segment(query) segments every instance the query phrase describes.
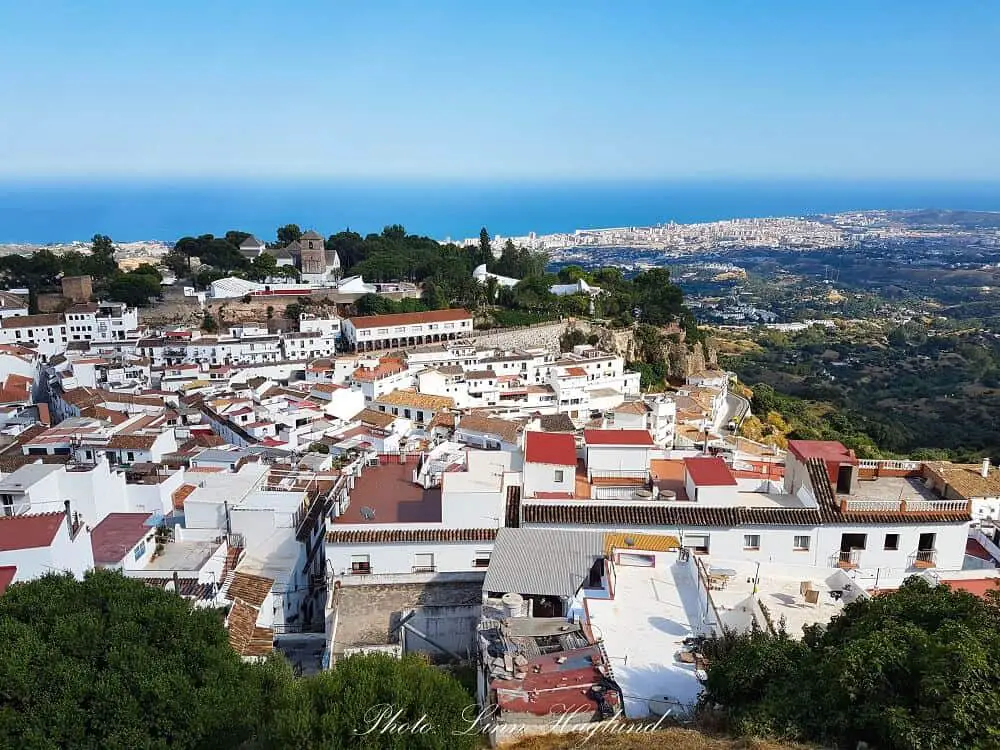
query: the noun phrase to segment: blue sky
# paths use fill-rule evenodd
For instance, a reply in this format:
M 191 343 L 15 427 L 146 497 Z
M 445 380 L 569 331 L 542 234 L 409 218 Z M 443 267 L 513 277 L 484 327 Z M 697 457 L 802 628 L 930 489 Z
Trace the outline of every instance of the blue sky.
M 608 179 L 714 177 L 792 177 L 858 179 L 998 179 L 1000 172 L 1000 15 L 995 3 L 893 2 L 672 2 L 408 1 L 324 2 L 48 0 L 43 3 L 0 1 L 0 177 L 116 176 Z

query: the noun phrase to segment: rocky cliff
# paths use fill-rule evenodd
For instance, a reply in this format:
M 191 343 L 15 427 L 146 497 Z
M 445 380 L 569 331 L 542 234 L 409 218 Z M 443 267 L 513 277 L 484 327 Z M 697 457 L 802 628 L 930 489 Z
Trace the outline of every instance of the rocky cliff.
M 677 327 L 661 328 L 653 343 L 659 359 L 666 363 L 668 378 L 672 380 L 682 380 L 690 374 L 708 369 L 714 369 L 718 366 L 716 346 L 710 338 L 704 345 L 700 343 L 688 344 L 685 340 L 685 332 Z M 596 347 L 620 355 L 627 361 L 638 361 L 644 359 L 644 349 L 648 348 L 646 342 L 637 338 L 637 333 L 643 335 L 638 326 L 622 329 L 612 329 L 582 321 L 575 321 L 567 325 L 567 330 L 578 329 L 587 337 L 597 336 Z

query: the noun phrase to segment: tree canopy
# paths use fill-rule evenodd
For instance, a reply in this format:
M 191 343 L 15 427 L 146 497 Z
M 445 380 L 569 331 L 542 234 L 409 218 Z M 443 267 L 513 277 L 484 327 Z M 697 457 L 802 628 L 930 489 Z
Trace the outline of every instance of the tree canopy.
M 809 626 L 800 642 L 783 632 L 725 636 L 707 646 L 711 661 L 706 686 L 706 702 L 720 704 L 740 733 L 787 737 L 853 748 L 860 740 L 883 750 L 943 750 L 950 748 L 983 749 L 1000 747 L 1000 724 L 994 719 L 1000 711 L 1000 601 L 994 591 L 984 600 L 944 585 L 932 586 L 924 579 L 912 576 L 895 592 L 852 602 L 826 626 Z
M 340 660 L 334 669 L 314 677 L 296 678 L 290 665 L 277 654 L 264 664 L 245 664 L 230 647 L 220 611 L 196 608 L 178 595 L 108 571 L 91 571 L 81 583 L 68 574 L 51 574 L 33 582 L 14 584 L 0 598 L 0 748 L 244 748 L 248 749 L 356 747 L 434 749 L 479 747 L 477 736 L 464 734 L 472 700 L 456 680 L 416 657 L 356 656 Z M 393 706 L 394 725 L 422 723 L 430 728 L 425 732 L 393 732 L 378 706 Z
M 26 748 L 38 747 L 108 748 L 112 747 L 235 748 L 252 737 L 255 708 L 253 677 L 231 648 L 216 612 L 194 609 L 179 596 L 109 572 L 91 572 L 82 583 L 67 575 L 50 575 L 31 583 L 12 586 L 0 599 L 0 746 Z

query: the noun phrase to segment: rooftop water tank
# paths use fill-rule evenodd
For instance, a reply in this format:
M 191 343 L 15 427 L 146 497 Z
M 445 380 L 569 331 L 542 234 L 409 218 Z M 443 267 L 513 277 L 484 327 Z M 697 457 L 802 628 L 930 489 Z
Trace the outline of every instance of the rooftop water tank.
M 666 489 L 660 489 L 658 495 L 658 499 L 661 501 L 675 501 L 677 498 L 677 494 L 674 490 Z
M 523 610 L 523 598 L 520 594 L 514 593 L 508 593 L 501 596 L 501 601 L 505 608 L 508 617 L 520 617 Z
M 634 499 L 639 500 L 652 500 L 652 494 L 649 490 L 641 489 L 635 491 L 634 495 Z

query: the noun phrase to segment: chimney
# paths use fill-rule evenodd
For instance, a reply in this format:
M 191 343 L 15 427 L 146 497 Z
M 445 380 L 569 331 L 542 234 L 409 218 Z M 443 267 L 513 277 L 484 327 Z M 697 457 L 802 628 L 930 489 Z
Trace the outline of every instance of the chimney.
M 66 521 L 67 527 L 70 535 L 72 538 L 74 532 L 72 515 L 70 507 L 70 501 L 65 499 L 64 504 L 64 510 Z
M 173 577 L 174 591 L 178 596 L 180 595 L 179 582 L 179 575 L 176 569 L 173 573 Z
M 990 469 L 990 459 L 991 458 L 987 457 L 982 460 L 981 475 L 984 478 L 988 478 Z

